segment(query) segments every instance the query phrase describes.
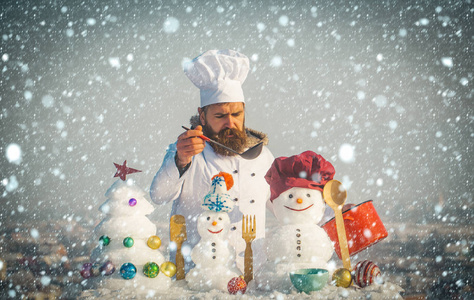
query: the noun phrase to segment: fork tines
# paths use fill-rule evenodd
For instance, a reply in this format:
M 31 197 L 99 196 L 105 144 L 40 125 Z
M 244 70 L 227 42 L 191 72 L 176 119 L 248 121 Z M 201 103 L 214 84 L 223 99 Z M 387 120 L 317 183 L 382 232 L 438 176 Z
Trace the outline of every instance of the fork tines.
M 248 215 L 242 217 L 242 236 L 244 239 L 247 238 L 254 238 L 256 234 L 256 221 L 255 214 L 253 217 Z

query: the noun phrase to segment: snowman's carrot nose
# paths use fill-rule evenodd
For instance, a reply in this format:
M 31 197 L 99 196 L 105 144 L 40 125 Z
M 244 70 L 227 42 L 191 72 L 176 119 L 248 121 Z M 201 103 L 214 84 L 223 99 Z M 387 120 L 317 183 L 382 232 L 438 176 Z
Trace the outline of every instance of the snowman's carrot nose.
M 299 198 L 297 198 L 296 202 L 299 204 L 303 203 L 303 199 Z
M 214 220 L 212 223 L 213 226 L 216 226 L 217 224 L 216 220 L 215 222 Z

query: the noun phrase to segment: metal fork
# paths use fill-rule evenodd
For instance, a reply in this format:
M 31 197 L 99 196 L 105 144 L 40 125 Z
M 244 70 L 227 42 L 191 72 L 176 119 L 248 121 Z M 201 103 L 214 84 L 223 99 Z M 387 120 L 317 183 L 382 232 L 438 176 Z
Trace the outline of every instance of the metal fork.
M 246 244 L 244 260 L 244 279 L 247 284 L 253 279 L 253 252 L 251 246 L 251 242 L 255 239 L 256 235 L 256 219 L 254 214 L 253 218 L 247 215 L 242 217 L 242 238 L 245 240 Z

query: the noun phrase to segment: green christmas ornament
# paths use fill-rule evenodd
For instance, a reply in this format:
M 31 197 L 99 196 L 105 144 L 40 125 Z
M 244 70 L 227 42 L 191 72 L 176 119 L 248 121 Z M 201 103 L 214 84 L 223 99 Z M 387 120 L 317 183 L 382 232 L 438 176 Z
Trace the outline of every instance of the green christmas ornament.
M 126 237 L 123 241 L 123 245 L 128 248 L 131 248 L 134 244 L 134 240 L 130 237 Z
M 110 244 L 110 238 L 108 236 L 104 235 L 99 238 L 99 242 L 104 246 L 106 246 Z
M 159 266 L 154 262 L 149 262 L 144 265 L 143 270 L 144 275 L 150 278 L 155 278 L 159 273 Z

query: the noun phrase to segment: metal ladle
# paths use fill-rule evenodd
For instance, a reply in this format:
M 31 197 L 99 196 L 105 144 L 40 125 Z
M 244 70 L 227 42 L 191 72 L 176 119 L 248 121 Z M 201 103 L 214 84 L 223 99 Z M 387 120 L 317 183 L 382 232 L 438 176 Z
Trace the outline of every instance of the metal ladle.
M 247 160 L 251 160 L 254 159 L 259 156 L 263 148 L 263 142 L 261 142 L 253 146 L 242 153 L 240 153 L 222 144 L 207 137 L 203 135 L 201 135 L 198 137 L 204 140 L 215 144 L 226 149 L 231 152 L 236 154 Z M 186 130 L 190 130 L 190 129 L 184 126 L 181 127 Z
M 336 180 L 331 180 L 325 184 L 323 191 L 323 195 L 324 199 L 329 206 L 334 210 L 335 216 L 337 233 L 341 252 L 341 256 L 344 268 L 352 272 L 349 253 L 346 233 L 345 229 L 344 222 L 342 215 L 342 208 L 345 202 L 347 197 L 347 193 L 342 184 L 342 183 Z

